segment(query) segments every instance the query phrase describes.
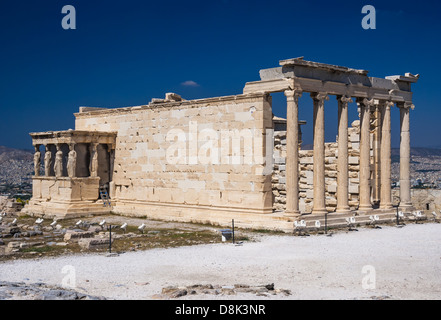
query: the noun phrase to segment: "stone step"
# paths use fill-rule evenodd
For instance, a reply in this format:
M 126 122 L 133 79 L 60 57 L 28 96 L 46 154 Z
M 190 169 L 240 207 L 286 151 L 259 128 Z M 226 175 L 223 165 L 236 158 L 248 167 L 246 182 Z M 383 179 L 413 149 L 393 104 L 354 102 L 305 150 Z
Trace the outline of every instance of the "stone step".
M 355 222 L 354 227 L 359 226 L 367 226 L 372 224 L 370 219 L 370 215 L 361 215 L 355 216 L 351 214 L 347 214 L 336 217 L 334 216 L 328 217 L 326 224 L 328 228 L 347 228 L 348 226 L 346 218 L 353 216 L 355 217 Z M 390 213 L 380 213 L 376 214 L 372 214 L 378 215 L 379 220 L 375 222 L 375 225 L 390 223 L 396 223 L 396 214 Z M 321 229 L 323 229 L 325 225 L 325 219 L 322 215 L 322 217 L 308 217 L 308 219 L 304 219 L 306 223 L 307 230 L 311 230 L 316 229 L 315 225 L 315 221 L 320 221 Z M 404 221 L 400 220 L 400 223 L 404 222 L 415 222 L 416 218 L 411 215 L 406 216 Z M 428 220 L 427 216 L 423 216 L 420 220 Z

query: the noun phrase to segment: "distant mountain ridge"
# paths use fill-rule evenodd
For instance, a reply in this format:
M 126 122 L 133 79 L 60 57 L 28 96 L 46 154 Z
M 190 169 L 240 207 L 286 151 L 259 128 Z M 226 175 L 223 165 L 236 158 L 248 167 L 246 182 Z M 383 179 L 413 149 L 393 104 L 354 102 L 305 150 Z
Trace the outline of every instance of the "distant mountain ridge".
M 27 188 L 26 190 L 31 190 L 32 177 L 34 169 L 33 160 L 33 150 L 22 150 L 0 146 L 0 193 L 7 193 L 20 191 L 21 192 Z M 21 186 L 18 190 L 7 186 Z
M 17 149 L 0 146 L 0 163 L 7 162 L 5 161 L 15 160 L 32 161 L 33 159 L 33 151 L 31 150 Z
M 416 147 L 412 147 L 411 150 L 411 156 L 428 157 L 438 156 L 437 157 L 441 156 L 441 149 L 433 148 Z M 391 161 L 394 162 L 399 162 L 400 156 L 400 149 L 398 148 L 392 148 L 391 153 Z
M 411 147 L 411 155 L 414 156 L 423 156 L 421 157 L 430 156 L 441 156 L 441 148 L 435 148 L 415 147 Z M 392 151 L 392 153 L 393 155 L 395 151 L 399 156 L 399 148 L 393 148 Z

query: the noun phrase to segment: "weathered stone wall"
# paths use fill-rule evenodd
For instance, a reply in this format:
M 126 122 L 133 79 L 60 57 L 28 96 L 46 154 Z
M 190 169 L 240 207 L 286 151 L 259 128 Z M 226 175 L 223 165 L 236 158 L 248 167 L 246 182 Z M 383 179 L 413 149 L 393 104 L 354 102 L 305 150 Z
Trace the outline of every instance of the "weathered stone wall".
M 166 214 L 172 211 L 175 216 L 183 214 L 182 210 L 202 208 L 211 210 L 264 213 L 272 213 L 272 200 L 271 171 L 265 173 L 263 160 L 265 155 L 265 129 L 272 129 L 272 117 L 271 102 L 265 94 L 251 94 L 186 101 L 176 101 L 136 107 L 102 110 L 84 109 L 76 115 L 76 130 L 117 131 L 113 176 L 113 181 L 110 185 L 110 192 L 114 206 L 113 211 L 124 214 L 137 215 L 149 215 L 153 210 L 160 209 Z M 218 163 L 213 163 L 212 153 L 214 149 L 209 146 L 217 147 L 219 152 Z M 240 142 L 240 162 L 235 158 L 234 147 Z M 253 133 L 251 144 L 243 141 L 250 139 L 249 132 Z M 177 145 L 183 148 L 177 150 Z
M 424 210 L 435 211 L 439 216 L 441 209 L 441 189 L 417 189 L 415 188 L 411 190 L 412 204 L 416 210 Z M 399 188 L 393 188 L 392 193 L 395 204 L 399 203 L 399 192 L 400 194 Z
M 274 206 L 274 210 L 285 210 L 286 200 L 286 184 L 285 173 L 286 167 L 285 163 L 286 159 L 286 131 L 276 131 L 274 134 L 274 167 L 272 179 Z M 356 209 L 358 205 L 359 183 L 359 121 L 354 121 L 348 131 L 348 136 L 349 190 L 349 205 L 352 209 Z M 308 213 L 312 211 L 313 199 L 313 150 L 300 150 L 299 153 L 299 208 L 302 213 Z M 325 143 L 325 193 L 327 210 L 331 212 L 335 210 L 337 205 L 336 192 L 337 194 L 337 167 L 338 147 L 337 143 Z

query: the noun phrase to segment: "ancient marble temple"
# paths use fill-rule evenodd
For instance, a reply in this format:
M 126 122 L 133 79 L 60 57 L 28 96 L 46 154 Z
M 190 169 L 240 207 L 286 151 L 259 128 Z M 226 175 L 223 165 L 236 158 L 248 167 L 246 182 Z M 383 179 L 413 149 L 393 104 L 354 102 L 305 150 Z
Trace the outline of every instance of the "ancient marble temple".
M 368 76 L 368 71 L 308 61 L 300 57 L 281 61 L 278 67 L 260 70 L 260 80 L 246 83 L 242 94 L 194 100 L 185 100 L 171 92 L 163 99 L 154 99 L 147 105 L 112 109 L 83 107 L 75 115 L 75 130 L 35 133 L 31 135 L 35 149 L 33 187 L 33 197 L 25 210 L 32 215 L 63 218 L 109 213 L 169 220 L 205 222 L 223 224 L 234 219 L 243 227 L 291 229 L 293 220 L 311 218 L 318 219 L 377 213 L 385 216 L 394 212 L 391 190 L 391 108 L 398 108 L 400 115 L 400 210 L 408 212 L 412 211 L 410 177 L 410 112 L 413 108 L 411 86 L 420 77 L 409 74 L 377 78 Z M 301 105 L 299 98 L 308 95 L 312 101 L 314 117 L 313 125 L 313 148 L 306 156 L 301 147 L 299 108 L 308 107 Z M 338 137 L 333 145 L 334 151 L 329 156 L 325 138 L 325 110 L 338 114 Z M 273 118 L 271 93 L 282 92 L 286 95 L 287 119 Z M 283 178 L 278 180 L 277 187 L 283 194 L 283 207 L 275 207 L 273 162 L 277 158 L 283 162 Z M 274 155 L 274 138 L 281 129 L 286 140 L 282 155 Z M 357 104 L 360 117 L 354 129 L 348 122 L 348 109 L 351 103 Z M 338 109 L 325 109 L 330 98 L 338 100 Z M 333 171 L 335 182 L 333 186 L 328 183 L 329 170 Z M 110 199 L 108 206 L 100 190 L 107 190 Z M 304 194 L 309 194 L 310 206 L 304 206 Z

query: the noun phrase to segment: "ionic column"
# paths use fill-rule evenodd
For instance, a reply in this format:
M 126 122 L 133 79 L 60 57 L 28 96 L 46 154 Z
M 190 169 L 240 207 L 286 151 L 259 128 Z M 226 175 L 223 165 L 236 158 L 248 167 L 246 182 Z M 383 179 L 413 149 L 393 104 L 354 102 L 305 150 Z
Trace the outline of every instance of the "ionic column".
M 91 143 L 90 148 L 90 164 L 89 169 L 90 173 L 90 177 L 97 177 L 98 175 L 98 154 L 97 149 L 98 143 Z
M 337 96 L 338 104 L 338 148 L 337 171 L 337 204 L 336 213 L 346 213 L 350 211 L 350 208 L 348 202 L 348 136 L 348 103 L 353 101 L 351 98 L 343 96 Z
M 372 173 L 373 177 L 372 195 L 372 200 L 373 204 L 378 205 L 380 201 L 381 197 L 381 107 L 378 101 L 371 112 L 371 114 L 374 118 L 371 124 L 371 131 L 373 125 L 373 143 L 372 147 L 373 151 L 373 157 L 372 161 L 373 167 Z
M 286 90 L 285 94 L 287 98 L 287 143 L 286 166 L 286 209 L 285 214 L 291 216 L 297 216 L 300 214 L 299 207 L 299 188 L 298 183 L 299 183 L 298 160 L 299 156 L 298 147 L 299 140 L 298 117 L 298 98 L 301 96 L 302 92 L 298 90 Z
M 409 115 L 410 107 L 413 105 L 409 103 L 400 103 L 398 106 L 400 110 L 400 126 L 401 130 L 400 147 L 400 209 L 403 211 L 408 212 L 413 209 L 411 198 L 410 170 L 410 122 Z
M 380 209 L 390 209 L 394 206 L 392 205 L 391 188 L 391 107 L 395 104 L 390 101 L 382 101 L 380 105 L 381 117 L 381 141 L 380 152 L 381 158 L 380 162 L 381 164 L 380 177 L 381 181 L 380 200 Z
M 314 105 L 314 119 L 313 124 L 314 128 L 313 161 L 313 182 L 314 194 L 312 214 L 323 214 L 327 213 L 325 199 L 325 156 L 324 123 L 324 101 L 330 99 L 326 93 L 311 93 Z
M 361 112 L 360 115 L 360 152 L 359 195 L 359 210 L 366 211 L 372 209 L 372 206 L 370 196 L 370 109 L 374 104 L 374 99 L 369 100 L 365 98 L 359 102 Z

